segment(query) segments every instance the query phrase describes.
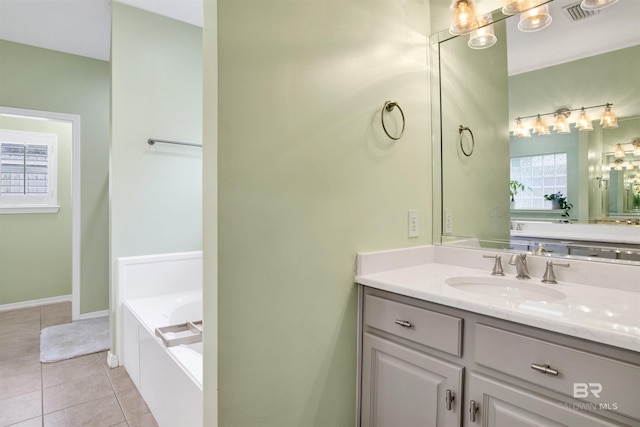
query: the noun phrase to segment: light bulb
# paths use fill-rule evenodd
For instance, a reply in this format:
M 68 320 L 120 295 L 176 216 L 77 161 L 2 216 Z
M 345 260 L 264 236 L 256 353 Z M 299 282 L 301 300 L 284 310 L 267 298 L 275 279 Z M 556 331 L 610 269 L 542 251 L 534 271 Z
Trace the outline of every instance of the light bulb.
M 617 118 L 615 114 L 611 109 L 612 104 L 607 103 L 605 109 L 602 115 L 600 124 L 601 124 L 603 128 L 608 129 L 613 128 L 617 128 L 618 126 L 617 122 Z
M 498 41 L 494 33 L 494 29 L 491 13 L 477 18 L 479 28 L 471 32 L 468 44 L 469 47 L 475 49 L 484 49 L 492 46 Z
M 539 31 L 549 26 L 553 20 L 549 12 L 549 7 L 547 3 L 543 5 L 526 11 L 520 14 L 520 20 L 518 25 L 518 29 L 523 32 L 532 32 Z
M 616 146 L 615 150 L 614 155 L 616 158 L 624 158 L 625 156 L 625 151 L 624 149 L 620 143 L 619 142 Z
M 539 5 L 543 0 L 505 0 L 504 7 L 503 5 L 502 13 L 508 15 L 512 15 L 523 12 Z
M 582 0 L 580 7 L 584 10 L 591 11 L 603 9 L 612 5 L 616 3 L 619 0 Z
M 570 125 L 567 119 L 569 112 L 559 112 L 555 114 L 554 129 L 557 133 L 562 134 L 566 134 L 571 132 Z
M 516 126 L 514 131 L 514 135 L 515 135 L 522 138 L 527 138 L 531 136 L 528 129 L 527 129 L 523 126 L 520 118 L 516 118 Z
M 452 11 L 453 9 L 451 24 L 449 32 L 454 35 L 459 35 L 466 34 L 474 30 L 479 26 L 476 18 L 474 0 L 453 0 L 451 6 Z
M 592 122 L 591 120 L 586 113 L 584 108 L 582 108 L 580 114 L 576 123 L 576 127 L 581 131 L 592 131 L 593 129 Z
M 542 119 L 540 115 L 538 115 L 536 121 L 534 125 L 534 131 L 535 131 L 537 135 L 541 136 L 550 135 L 549 127 Z

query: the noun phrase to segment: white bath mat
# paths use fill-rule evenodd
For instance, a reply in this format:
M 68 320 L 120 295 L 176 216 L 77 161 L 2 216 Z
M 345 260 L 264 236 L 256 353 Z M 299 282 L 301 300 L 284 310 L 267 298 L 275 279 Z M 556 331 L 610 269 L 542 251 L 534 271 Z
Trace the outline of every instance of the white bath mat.
M 110 348 L 110 338 L 109 317 L 101 317 L 99 318 L 76 321 L 46 328 L 41 331 L 40 340 L 40 361 L 44 363 L 49 363 L 107 350 Z

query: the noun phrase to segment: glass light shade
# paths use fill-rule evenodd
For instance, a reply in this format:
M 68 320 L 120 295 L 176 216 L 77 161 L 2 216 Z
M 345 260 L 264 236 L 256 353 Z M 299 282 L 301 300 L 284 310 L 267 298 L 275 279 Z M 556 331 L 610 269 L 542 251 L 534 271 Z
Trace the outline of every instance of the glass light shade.
M 514 135 L 515 135 L 522 138 L 527 138 L 531 136 L 529 130 L 523 126 L 520 118 L 516 119 L 516 126 L 514 130 Z
M 479 28 L 471 32 L 468 44 L 469 47 L 475 49 L 484 49 L 492 46 L 498 41 L 494 33 L 494 28 L 492 22 L 492 18 L 491 13 L 477 18 Z
M 581 131 L 592 131 L 593 129 L 592 122 L 588 115 L 586 113 L 584 108 L 582 108 L 580 114 L 576 123 L 576 127 Z
M 582 0 L 580 7 L 584 10 L 593 11 L 603 9 L 612 5 L 616 3 L 619 0 Z
M 449 31 L 452 35 L 460 35 L 469 33 L 477 28 L 478 24 L 475 12 L 474 0 L 452 0 L 451 9 L 453 10 L 451 24 Z
M 505 0 L 504 5 L 502 9 L 503 14 L 512 15 L 523 12 L 539 5 L 543 0 Z
M 542 119 L 540 115 L 538 115 L 535 123 L 533 128 L 535 133 L 540 136 L 550 135 L 550 132 L 549 127 Z
M 571 132 L 570 125 L 568 121 L 567 120 L 567 115 L 563 114 L 564 113 L 560 113 L 555 115 L 554 127 L 554 131 L 555 131 L 560 134 L 566 134 Z
M 614 163 L 614 168 L 616 171 L 620 171 L 622 170 L 623 162 L 622 160 L 616 160 Z
M 640 138 L 635 138 L 632 142 L 633 150 L 633 154 L 636 156 L 640 156 Z
M 625 151 L 621 144 L 619 142 L 616 146 L 614 153 L 614 156 L 617 158 L 624 158 L 625 156 Z
M 601 120 L 600 124 L 601 124 L 603 128 L 608 129 L 613 128 L 617 128 L 618 126 L 617 122 L 617 118 L 615 114 L 611 109 L 611 104 L 607 104 L 604 112 L 602 116 L 601 115 Z
M 547 3 L 543 5 L 526 11 L 520 14 L 520 20 L 518 25 L 518 29 L 523 32 L 532 32 L 539 31 L 549 26 L 553 20 L 549 12 L 549 7 Z

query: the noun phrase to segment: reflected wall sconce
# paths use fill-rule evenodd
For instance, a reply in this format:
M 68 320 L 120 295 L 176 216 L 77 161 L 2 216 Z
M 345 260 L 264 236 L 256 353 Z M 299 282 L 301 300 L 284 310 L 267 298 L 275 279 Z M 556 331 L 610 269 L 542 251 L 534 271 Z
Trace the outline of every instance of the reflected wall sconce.
M 492 15 L 490 13 L 477 18 L 478 24 L 478 28 L 470 33 L 470 38 L 468 42 L 468 47 L 475 49 L 484 49 L 493 46 L 497 41 L 494 31 Z
M 475 5 L 474 0 L 453 0 L 450 9 L 452 10 L 451 25 L 448 31 L 453 35 L 460 35 L 467 34 L 478 28 L 478 21 L 475 12 Z
M 538 114 L 537 117 L 533 130 L 537 135 L 542 136 L 550 135 L 550 130 L 548 124 L 542 119 L 540 114 Z
M 520 14 L 520 20 L 518 25 L 518 29 L 523 32 L 534 32 L 542 30 L 548 27 L 552 23 L 552 18 L 549 12 L 549 8 L 548 4 L 544 4 L 544 5 L 533 8 L 521 13 Z
M 613 169 L 617 171 L 621 171 L 622 169 L 623 164 L 623 160 L 621 159 L 616 159 L 614 163 Z
M 533 126 L 533 132 L 540 136 L 549 135 L 549 127 L 541 117 L 553 114 L 554 120 L 554 131 L 561 134 L 570 133 L 571 129 L 568 119 L 573 111 L 580 111 L 575 127 L 581 131 L 589 131 L 593 130 L 592 122 L 585 110 L 604 107 L 606 107 L 601 117 L 601 124 L 603 129 L 617 128 L 617 117 L 611 108 L 614 104 L 608 103 L 604 104 L 586 107 L 582 107 L 574 109 L 562 108 L 553 112 L 545 113 L 540 113 L 533 115 L 516 117 L 516 126 L 513 132 L 514 135 L 520 137 L 529 137 L 529 127 L 523 125 L 522 119 L 537 118 Z M 640 136 L 633 148 L 637 145 L 640 154 Z
M 616 3 L 619 0 L 582 0 L 580 6 L 583 10 L 592 11 L 603 9 L 612 5 Z
M 620 143 L 618 143 L 615 148 L 614 155 L 615 157 L 619 159 L 624 158 L 626 154 L 624 149 Z
M 513 134 L 521 138 L 527 138 L 531 137 L 529 130 L 522 125 L 521 118 L 517 118 L 516 121 L 516 126 Z
M 636 137 L 638 138 L 634 138 L 631 143 L 633 147 L 633 152 L 634 156 L 640 156 L 640 137 Z
M 618 127 L 616 115 L 611 111 L 611 106 L 614 104 L 607 103 L 605 107 L 605 111 L 601 117 L 601 124 L 603 128 L 607 129 L 616 128 Z
M 592 131 L 593 129 L 592 122 L 588 115 L 587 114 L 584 108 L 580 109 L 580 114 L 578 119 L 576 123 L 576 128 L 578 128 L 580 132 L 581 131 Z
M 567 120 L 571 113 L 569 109 L 559 109 L 554 114 L 554 130 L 559 134 L 566 134 L 571 132 L 570 124 Z

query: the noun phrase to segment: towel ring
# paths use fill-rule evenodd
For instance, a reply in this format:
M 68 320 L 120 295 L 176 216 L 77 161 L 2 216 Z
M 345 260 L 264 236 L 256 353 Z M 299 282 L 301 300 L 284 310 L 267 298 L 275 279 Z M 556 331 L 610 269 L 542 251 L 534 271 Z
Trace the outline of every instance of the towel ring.
M 473 153 L 475 145 L 475 141 L 474 136 L 470 128 L 462 125 L 459 125 L 459 141 L 460 147 L 462 151 L 465 156 L 470 157 Z M 464 131 L 467 131 L 471 136 L 471 140 L 472 142 L 470 151 L 467 153 L 464 148 L 463 143 L 462 137 Z
M 381 113 L 381 121 L 383 129 L 386 134 L 390 139 L 395 140 L 399 140 L 403 135 L 405 127 L 405 117 L 403 111 L 397 102 L 390 101 L 386 101 L 383 106 Z M 390 135 L 386 128 L 384 120 L 384 111 L 391 112 L 396 107 L 397 107 L 402 117 L 402 128 L 400 134 L 396 137 Z

